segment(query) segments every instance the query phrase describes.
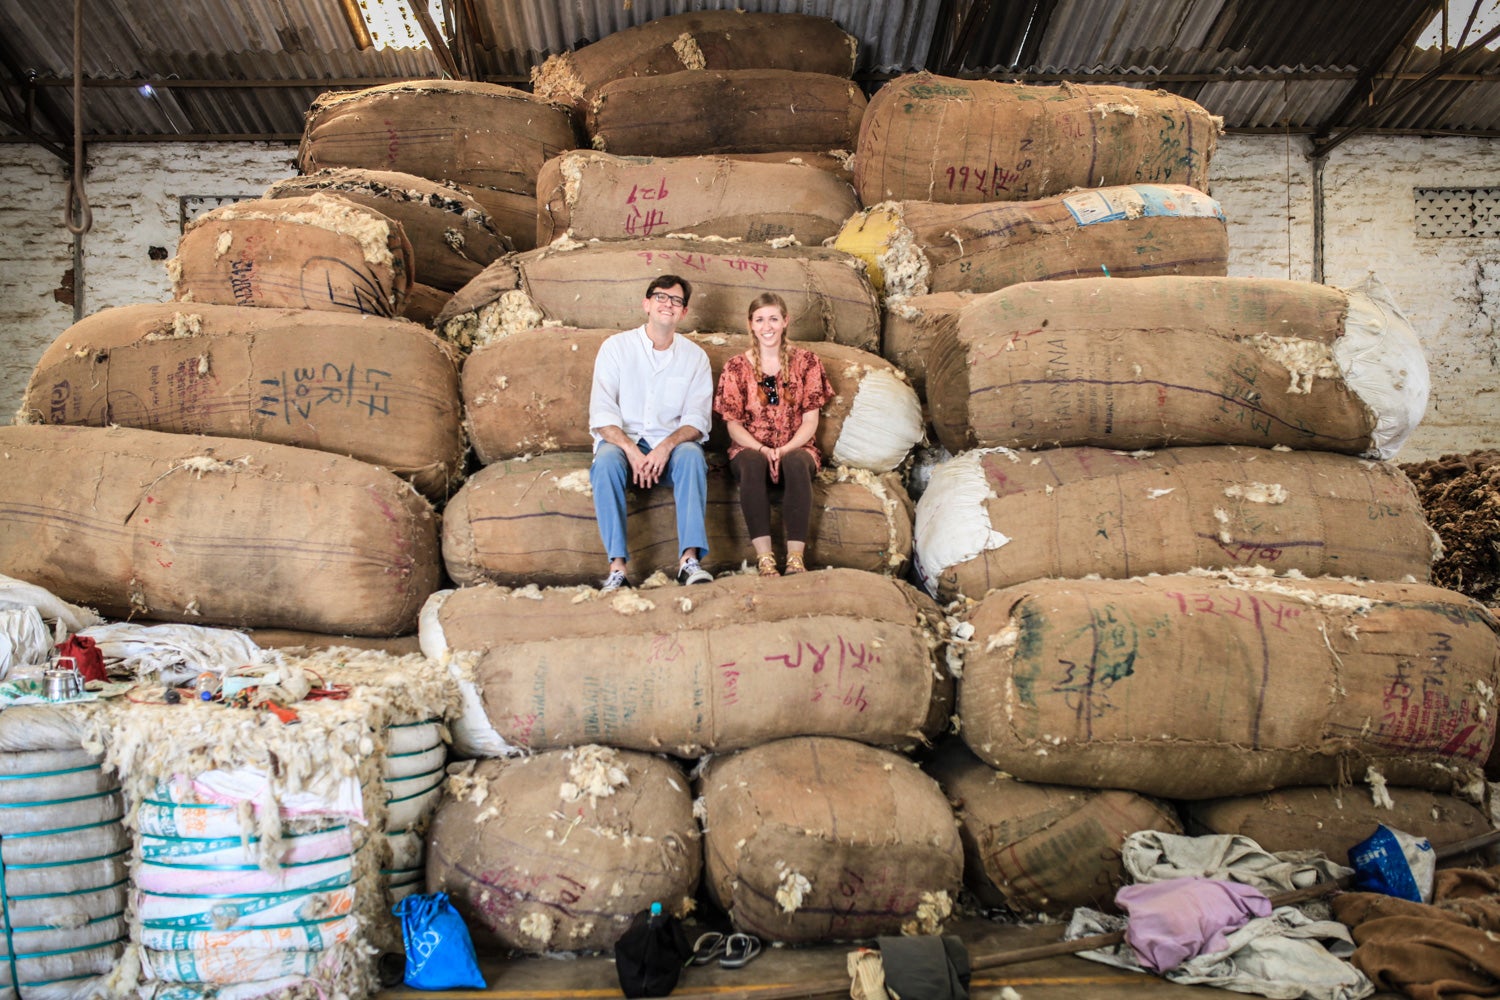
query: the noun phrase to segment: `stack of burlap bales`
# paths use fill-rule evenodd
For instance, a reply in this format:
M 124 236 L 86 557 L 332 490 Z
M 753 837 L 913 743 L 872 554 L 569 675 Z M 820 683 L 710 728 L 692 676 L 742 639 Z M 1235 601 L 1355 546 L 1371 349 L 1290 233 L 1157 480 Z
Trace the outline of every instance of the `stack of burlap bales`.
M 951 681 L 937 655 L 945 624 L 931 601 L 895 578 L 909 565 L 912 509 L 895 471 L 924 434 L 919 401 L 897 368 L 879 358 L 880 307 L 861 260 L 820 247 L 859 206 L 838 161 L 819 152 L 852 145 L 864 98 L 852 84 L 854 41 L 824 18 L 717 12 L 660 19 L 549 61 L 537 74 L 537 95 L 574 102 L 595 150 L 564 153 L 540 171 L 538 250 L 501 259 L 454 297 L 437 328 L 471 352 L 464 365 L 465 422 L 482 468 L 445 508 L 444 559 L 458 590 L 433 596 L 422 616 L 422 647 L 433 658 L 479 650 L 455 736 L 459 749 L 486 757 L 527 751 L 533 756 L 482 761 L 455 778 L 429 838 L 429 886 L 450 892 L 480 940 L 530 952 L 609 948 L 634 913 L 659 900 L 678 913 L 690 908 L 700 882 L 739 928 L 779 941 L 845 939 L 941 925 L 960 883 L 961 851 L 951 811 L 934 782 L 898 753 L 931 740 L 951 710 Z M 790 304 L 792 337 L 820 355 L 837 393 L 821 417 L 817 443 L 830 464 L 816 485 L 808 562 L 833 569 L 771 581 L 738 574 L 680 591 L 655 581 L 602 599 L 592 587 L 605 568 L 589 493 L 588 393 L 598 346 L 612 333 L 641 324 L 644 288 L 660 273 L 680 273 L 694 285 L 686 323 L 715 368 L 747 349 L 746 306 L 761 291 L 778 291 Z M 738 568 L 750 551 L 719 429 L 711 440 L 707 568 Z M 632 575 L 675 565 L 678 553 L 670 501 L 656 495 L 630 499 Z M 732 754 L 687 776 L 685 765 L 702 754 Z
M 1473 781 L 1494 740 L 1494 689 L 1500 664 L 1493 618 L 1464 597 L 1425 586 L 1434 540 L 1405 477 L 1386 463 L 1426 409 L 1426 366 L 1415 337 L 1377 283 L 1348 292 L 1305 283 L 1225 278 L 1221 216 L 1203 194 L 1158 182 L 1204 186 L 1214 132 L 1202 110 L 1169 96 L 1108 88 L 1026 88 L 924 77 L 897 80 L 871 100 L 855 172 L 862 197 L 892 200 L 851 221 L 839 241 L 865 249 L 900 309 L 932 288 L 947 297 L 914 326 L 933 426 L 952 458 L 934 468 L 916 509 L 915 553 L 923 585 L 943 600 L 960 599 L 970 629 L 958 697 L 963 748 L 949 746 L 930 766 L 961 803 L 971 883 L 982 897 L 1024 913 L 1108 903 L 1122 875 L 1116 860 L 1077 868 L 1077 857 L 1109 858 L 1133 828 L 1176 828 L 1165 799 L 1213 801 L 1190 812 L 1199 829 L 1264 832 L 1274 848 L 1350 846 L 1374 829 L 1361 797 L 1396 807 L 1382 816 L 1446 841 L 1463 839 L 1482 818 L 1450 793 Z M 1281 803 L 1348 800 L 1338 818 Z M 1043 197 L 1026 205 L 972 204 L 1004 197 Z M 1372 787 L 1340 793 L 1310 787 L 1354 782 Z M 1060 188 L 1110 183 L 1132 186 L 1065 193 Z M 1276 789 L 1274 806 L 1239 798 Z M 913 350 L 887 337 L 887 357 Z

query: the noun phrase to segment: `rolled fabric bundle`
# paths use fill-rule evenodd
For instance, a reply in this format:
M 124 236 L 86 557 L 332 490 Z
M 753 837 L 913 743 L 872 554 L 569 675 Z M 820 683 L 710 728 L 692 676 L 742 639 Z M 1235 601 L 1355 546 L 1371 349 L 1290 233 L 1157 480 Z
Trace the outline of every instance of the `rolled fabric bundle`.
M 1035 452 L 980 449 L 963 453 L 934 468 L 916 509 L 915 548 L 921 577 L 929 592 L 947 599 L 960 592 L 972 597 L 1040 577 L 1127 577 L 1148 573 L 1179 573 L 1195 568 L 1262 568 L 1272 571 L 1425 581 L 1440 550 L 1409 481 L 1392 465 L 1332 454 L 1225 447 L 1196 447 L 1129 453 L 1092 448 L 1064 448 Z
M 466 361 L 463 375 L 464 409 L 469 440 L 482 464 L 550 451 L 589 451 L 593 447 L 588 426 L 588 389 L 599 344 L 617 331 L 546 327 L 521 332 L 477 348 Z M 925 428 L 916 394 L 888 362 L 857 349 L 824 342 L 804 342 L 799 345 L 818 354 L 836 394 L 821 411 L 815 442 L 828 463 L 886 473 L 898 467 L 924 435 Z M 715 382 L 727 360 L 750 347 L 747 335 L 689 334 L 688 338 L 705 349 L 711 361 Z M 715 421 L 708 448 L 725 451 L 730 443 L 722 421 Z
M 838 250 L 761 244 L 731 244 L 710 240 L 654 238 L 578 242 L 559 240 L 548 247 L 498 260 L 456 294 L 436 320 L 438 333 L 461 346 L 475 346 L 544 324 L 619 330 L 635 328 L 643 322 L 642 303 L 647 285 L 665 272 L 686 276 L 694 288 L 684 323 L 702 330 L 737 330 L 744 327 L 748 302 L 765 291 L 782 295 L 793 320 L 788 336 L 799 341 L 830 341 L 873 352 L 878 350 L 880 307 L 860 260 Z
M 1120 580 L 1037 580 L 988 595 L 967 618 L 975 630 L 964 660 L 958 707 L 963 739 L 983 761 L 1022 780 L 1100 788 L 1126 788 L 1150 795 L 1195 800 L 1244 795 L 1286 786 L 1336 783 L 1372 769 L 1391 784 L 1450 791 L 1478 775 L 1495 739 L 1495 694 L 1500 665 L 1500 624 L 1484 606 L 1455 593 L 1424 585 L 1196 574 Z
M 955 204 L 933 201 L 893 201 L 876 205 L 848 218 L 832 245 L 866 259 L 876 288 L 890 298 L 949 291 L 988 292 L 1024 282 L 1090 277 L 1133 277 L 1171 275 L 1223 276 L 1227 273 L 1228 247 L 1224 216 L 1216 200 L 1189 186 L 1143 184 L 1081 190 L 1037 201 Z
M 765 68 L 829 74 L 848 78 L 854 73 L 858 41 L 828 18 L 796 13 L 702 10 L 656 18 L 612 33 L 574 51 L 553 55 L 532 71 L 533 91 L 539 99 L 571 107 L 580 116 L 586 114 L 603 86 L 622 77 L 662 75 L 684 71 Z M 489 18 L 489 5 L 478 6 L 482 24 L 498 37 L 505 31 Z
M 756 160 L 724 156 L 626 157 L 582 150 L 563 153 L 544 164 L 538 176 L 538 245 L 546 245 L 567 232 L 577 239 L 646 237 L 682 234 L 760 242 L 793 238 L 802 245 L 817 246 L 837 234 L 847 218 L 859 208 L 852 186 L 830 171 L 799 162 L 771 162 L 763 155 Z M 797 159 L 796 153 L 782 153 L 781 160 Z
M 1005 907 L 1018 914 L 1068 915 L 1075 907 L 1112 908 L 1116 890 L 1128 880 L 1119 855 L 1127 837 L 1140 829 L 1182 833 L 1176 811 L 1166 803 L 1127 790 L 1099 790 L 1019 781 L 979 760 L 959 739 L 949 738 L 923 764 L 923 769 L 938 781 L 954 805 L 965 850 L 965 883 L 985 905 Z
M 408 480 L 430 499 L 440 500 L 461 481 L 465 455 L 456 348 L 414 324 L 375 316 L 185 303 L 162 303 L 105 308 L 66 329 L 42 355 L 32 375 L 21 408 L 22 422 L 129 427 L 179 434 L 203 434 L 257 440 L 346 455 L 383 467 Z
M 450 577 L 461 585 L 490 582 L 511 586 L 566 586 L 596 582 L 605 561 L 595 517 L 589 474 L 591 454 L 555 453 L 538 459 L 495 462 L 476 473 L 444 508 L 442 552 Z M 898 575 L 910 560 L 910 503 L 896 476 L 841 468 L 824 470 L 815 477 L 806 558 L 808 566 L 835 566 Z M 675 567 L 678 559 L 675 514 L 668 485 L 643 495 L 627 491 L 627 519 L 632 557 L 638 580 L 659 567 Z M 738 567 L 751 550 L 733 478 L 728 466 L 712 460 L 709 467 L 706 524 L 710 552 L 702 561 L 704 568 L 714 573 Z M 772 534 L 780 537 L 780 505 L 772 505 Z
M 963 852 L 952 810 L 937 784 L 906 757 L 846 740 L 812 737 L 780 740 L 710 761 L 698 781 L 704 821 L 705 887 L 738 929 L 771 940 L 798 943 L 938 932 L 949 915 L 962 877 Z
M 1019 284 L 975 299 L 933 331 L 927 358 L 927 393 L 940 439 L 950 451 L 986 446 L 1033 447 L 1089 445 L 1130 449 L 1209 444 L 1281 446 L 1390 458 L 1416 427 L 1426 411 L 1429 383 L 1425 354 L 1412 328 L 1373 277 L 1352 291 L 1270 278 L 1146 277 L 1127 282 L 1101 278 Z
M 335 195 L 315 194 L 299 198 L 246 200 L 217 208 L 195 218 L 185 229 L 176 255 L 166 263 L 175 298 L 183 302 L 352 312 L 389 317 L 401 315 L 414 280 L 413 250 L 399 223 L 370 208 Z
M 618 155 L 675 156 L 796 150 L 820 151 L 853 148 L 867 101 L 861 88 L 846 77 L 821 73 L 774 69 L 739 69 L 731 70 L 694 70 L 654 76 L 623 77 L 603 85 L 589 107 L 585 123 L 594 148 Z
M 1133 183 L 1184 184 L 1202 191 L 1208 190 L 1209 166 L 1223 122 L 1192 101 L 1169 93 L 1116 86 L 1084 86 L 1071 83 L 1046 86 L 967 80 L 918 73 L 897 77 L 875 92 L 861 122 L 855 170 L 857 191 L 867 207 L 889 200 L 921 200 L 963 203 L 1036 200 L 1080 187 L 1091 188 Z
M 532 953 L 610 948 L 635 914 L 659 901 L 671 913 L 683 915 L 691 908 L 702 868 L 700 834 L 686 777 L 677 765 L 659 756 L 593 745 L 511 759 L 471 762 L 448 778 L 448 792 L 428 832 L 427 890 L 447 893 L 481 948 L 505 947 Z
M 460 185 L 483 206 L 497 232 L 509 238 L 517 249 L 530 249 L 535 236 L 535 180 L 543 161 L 577 145 L 571 113 L 521 90 L 486 83 L 460 80 L 413 80 L 342 92 L 329 91 L 316 98 L 308 112 L 298 153 L 298 168 L 307 175 L 328 166 L 397 171 Z
M 31 581 L 63 597 L 120 618 L 134 616 L 204 625 L 280 627 L 318 632 L 381 636 L 408 633 L 440 574 L 435 518 L 431 505 L 408 484 L 386 471 L 347 457 L 271 443 L 120 428 L 16 426 L 0 428 L 0 503 L 9 515 L 0 521 L 0 572 Z
M 318 192 L 332 193 L 370 208 L 400 223 L 413 249 L 415 276 L 422 284 L 439 290 L 455 291 L 501 255 L 513 248 L 508 238 L 497 233 L 482 206 L 463 188 L 403 172 L 344 167 L 323 169 L 312 174 L 288 178 L 273 183 L 264 194 L 266 200 L 308 196 Z
M 1492 831 L 1492 824 L 1480 808 L 1457 796 L 1429 790 L 1388 785 L 1378 769 L 1351 776 L 1369 785 L 1337 788 L 1303 786 L 1278 788 L 1260 794 L 1184 803 L 1184 811 L 1190 834 L 1234 834 L 1249 837 L 1268 851 L 1315 850 L 1340 863 L 1346 863 L 1349 851 L 1382 824 L 1417 837 L 1425 837 L 1436 847 L 1451 845 Z
M 903 371 L 921 399 L 926 400 L 927 355 L 933 337 L 945 318 L 953 316 L 976 297 L 979 293 L 959 292 L 942 292 L 929 294 L 885 299 L 881 343 L 881 354 Z
M 928 741 L 949 722 L 952 679 L 935 658 L 943 616 L 925 595 L 902 583 L 859 570 L 828 570 L 768 580 L 748 575 L 732 575 L 692 589 L 689 596 L 663 587 L 600 597 L 593 590 L 475 587 L 435 593 L 422 612 L 423 651 L 440 660 L 463 650 L 482 651 L 473 672 L 484 716 L 459 723 L 486 727 L 511 746 L 530 752 L 592 742 L 652 752 L 664 749 L 683 757 L 740 749 L 792 735 L 830 735 L 904 750 Z

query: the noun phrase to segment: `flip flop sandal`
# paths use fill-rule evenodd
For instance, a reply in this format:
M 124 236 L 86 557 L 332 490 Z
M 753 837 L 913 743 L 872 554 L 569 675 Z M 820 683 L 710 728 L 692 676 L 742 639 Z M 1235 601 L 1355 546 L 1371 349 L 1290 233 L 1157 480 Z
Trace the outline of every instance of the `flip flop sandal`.
M 760 954 L 762 947 L 760 940 L 751 934 L 735 933 L 726 938 L 723 957 L 718 960 L 721 968 L 730 969 L 743 967 Z
M 724 934 L 716 932 L 709 932 L 701 935 L 694 944 L 693 953 L 688 964 L 696 966 L 707 965 L 724 954 L 726 947 L 726 938 Z

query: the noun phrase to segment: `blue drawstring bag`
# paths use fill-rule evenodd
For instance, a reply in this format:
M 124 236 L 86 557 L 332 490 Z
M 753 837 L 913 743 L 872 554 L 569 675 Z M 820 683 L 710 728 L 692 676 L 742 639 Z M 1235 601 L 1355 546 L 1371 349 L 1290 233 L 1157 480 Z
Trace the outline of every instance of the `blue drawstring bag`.
M 476 955 L 469 932 L 461 916 L 450 902 L 445 892 L 429 894 L 414 894 L 401 899 L 392 909 L 392 914 L 400 918 L 406 955 L 404 982 L 409 987 L 425 990 L 440 990 L 462 987 L 481 989 L 488 985 L 478 967 Z

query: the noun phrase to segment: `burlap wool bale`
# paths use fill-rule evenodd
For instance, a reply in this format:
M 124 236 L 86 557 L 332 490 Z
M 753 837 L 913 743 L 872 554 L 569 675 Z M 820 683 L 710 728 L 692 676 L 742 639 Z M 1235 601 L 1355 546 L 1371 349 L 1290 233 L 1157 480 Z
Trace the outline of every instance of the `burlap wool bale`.
M 1386 458 L 1393 456 L 1427 411 L 1428 373 L 1423 349 L 1411 327 L 1374 280 L 1348 292 L 1316 284 L 1272 279 L 1194 277 L 1144 277 L 1129 282 L 1102 278 L 1020 284 L 977 298 L 931 335 L 926 390 L 939 437 L 950 452 L 985 446 L 1030 447 L 1093 445 L 1131 449 L 1204 444 L 1277 445 Z
M 586 126 L 594 148 L 617 155 L 671 156 L 799 150 L 822 151 L 853 148 L 867 103 L 861 88 L 846 77 L 778 69 L 740 69 L 736 70 L 693 70 L 654 76 L 624 77 L 603 85 L 587 111 Z
M 781 151 L 761 153 L 737 153 L 723 154 L 726 159 L 755 163 L 769 163 L 808 166 L 830 173 L 839 180 L 853 188 L 853 152 L 848 150 L 839 149 L 824 151 Z
M 1184 807 L 1191 834 L 1239 834 L 1253 839 L 1268 851 L 1315 850 L 1342 864 L 1348 864 L 1348 850 L 1372 834 L 1379 824 L 1429 840 L 1436 847 L 1449 846 L 1492 831 L 1492 826 L 1482 810 L 1462 798 L 1423 789 L 1387 786 L 1382 782 L 1373 788 L 1349 787 L 1340 789 L 1313 787 L 1280 788 L 1258 795 L 1193 802 Z
M 887 200 L 968 203 L 1039 200 L 1079 187 L 1093 188 L 1134 183 L 1184 184 L 1202 191 L 1208 190 L 1209 166 L 1223 122 L 1192 101 L 1166 92 L 1114 86 L 1043 86 L 958 79 L 919 73 L 898 77 L 876 91 L 861 122 L 855 167 L 856 189 L 867 207 Z
M 299 170 L 308 174 L 329 166 L 398 171 L 462 186 L 485 209 L 495 230 L 510 239 L 517 249 L 530 249 L 535 233 L 535 180 L 543 161 L 577 145 L 571 113 L 522 91 L 492 84 L 457 80 L 421 80 L 389 84 L 353 91 L 324 93 L 314 101 L 308 113 L 298 154 Z
M 508 238 L 496 233 L 482 206 L 464 189 L 404 172 L 330 167 L 310 175 L 287 178 L 272 184 L 264 194 L 267 199 L 309 196 L 316 192 L 332 192 L 347 200 L 367 206 L 400 223 L 413 248 L 415 276 L 423 285 L 454 292 L 494 260 L 512 248 Z
M 490 582 L 510 586 L 567 586 L 598 583 L 606 561 L 596 522 L 589 476 L 590 454 L 556 453 L 529 460 L 511 460 L 490 464 L 472 476 L 444 507 L 442 553 L 450 577 L 460 585 Z M 862 470 L 824 469 L 815 477 L 806 558 L 809 567 L 845 567 L 899 576 L 911 557 L 911 505 L 895 474 L 876 475 Z M 679 556 L 674 506 L 669 484 L 643 494 L 627 489 L 627 518 L 632 576 L 639 582 L 658 569 L 675 571 Z M 732 474 L 724 461 L 710 456 L 705 527 L 710 547 L 702 566 L 714 573 L 735 569 L 752 554 Z M 781 538 L 780 503 L 772 504 L 772 534 Z
M 634 914 L 659 901 L 667 911 L 683 916 L 691 907 L 702 869 L 700 837 L 687 779 L 676 765 L 656 756 L 594 745 L 518 758 L 476 762 L 450 773 L 447 796 L 434 818 L 427 837 L 427 890 L 448 893 L 481 949 L 512 948 L 531 953 L 611 948 Z
M 1149 573 L 1173 573 L 1195 568 L 1262 568 L 1279 572 L 1427 581 L 1438 547 L 1410 484 L 1395 466 L 1331 454 L 1224 447 L 1199 447 L 1128 453 L 1091 448 L 1064 448 L 1032 453 L 981 449 L 962 454 L 935 468 L 916 510 L 915 549 L 924 585 L 946 599 L 960 592 L 972 597 L 1040 577 L 1126 577 Z
M 1375 770 L 1392 784 L 1443 790 L 1461 787 L 1477 774 L 1495 738 L 1495 695 L 1500 652 L 1496 620 L 1485 607 L 1461 595 L 1426 585 L 1194 574 L 1126 580 L 1037 580 L 988 595 L 968 617 L 975 630 L 964 664 L 958 702 L 962 737 L 983 761 L 1022 780 L 1099 788 L 1125 788 L 1151 795 L 1193 800 L 1245 795 L 1280 787 L 1334 783 Z
M 936 934 L 949 914 L 962 878 L 963 851 L 952 811 L 937 783 L 904 756 L 845 740 L 817 737 L 779 740 L 727 757 L 713 758 L 698 781 L 704 821 L 705 885 L 713 899 L 727 911 L 736 928 L 768 940 L 807 943 L 909 933 Z
M 851 77 L 855 67 L 858 41 L 829 18 L 802 14 L 709 10 L 665 16 L 609 34 L 574 51 L 552 56 L 532 72 L 533 92 L 543 100 L 572 107 L 580 116 L 585 115 L 602 86 L 623 77 L 663 75 L 689 70 L 778 69 Z M 492 18 L 493 5 L 487 2 L 477 5 L 487 47 L 504 37 L 508 30 Z
M 422 648 L 438 658 L 463 650 L 483 650 L 473 672 L 489 727 L 510 745 L 531 751 L 593 743 L 689 757 L 744 748 L 791 735 L 830 735 L 904 750 L 926 742 L 946 725 L 951 707 L 951 676 L 933 659 L 943 616 L 926 596 L 903 583 L 858 570 L 828 570 L 771 580 L 734 574 L 684 592 L 673 586 L 602 596 L 590 589 L 522 590 L 475 586 L 433 594 L 422 614 Z
M 175 299 L 197 303 L 355 312 L 387 317 L 401 315 L 414 279 L 413 251 L 399 223 L 377 211 L 335 195 L 315 194 L 306 197 L 250 200 L 223 206 L 195 218 L 185 229 L 176 255 L 166 263 Z
M 594 363 L 600 344 L 616 332 L 548 326 L 515 334 L 475 350 L 465 362 L 463 381 L 466 427 L 478 458 L 484 463 L 549 451 L 590 451 L 588 403 Z M 836 344 L 813 342 L 800 345 L 819 355 L 836 395 L 821 410 L 815 442 L 827 463 L 884 472 L 896 468 L 926 433 L 920 405 L 913 390 L 890 364 L 866 352 Z M 747 335 L 688 334 L 709 355 L 716 384 L 725 362 L 751 347 Z M 708 448 L 723 452 L 730 444 L 723 421 L 715 419 Z
M 401 317 L 429 329 L 433 327 L 437 317 L 451 299 L 454 293 L 419 283 L 415 283 L 401 312 Z
M 921 399 L 926 400 L 927 353 L 933 336 L 942 320 L 955 314 L 976 297 L 976 293 L 960 292 L 940 292 L 903 298 L 887 298 L 884 304 L 881 349 L 882 355 L 903 371 Z
M 1129 834 L 1145 829 L 1180 834 L 1183 828 L 1175 811 L 1166 803 L 1124 790 L 1099 790 L 1022 782 L 980 761 L 959 739 L 948 739 L 922 766 L 939 782 L 954 807 L 965 850 L 965 884 L 985 906 L 1002 906 L 1021 915 L 1048 914 L 1062 917 L 1078 906 L 1112 909 L 1115 892 L 1128 880 L 1121 861 L 1121 848 Z
M 538 178 L 538 245 L 547 245 L 566 232 L 579 239 L 648 237 L 679 233 L 761 242 L 795 237 L 802 245 L 816 246 L 838 233 L 845 220 L 860 208 L 851 186 L 829 171 L 805 164 L 749 161 L 723 156 L 651 157 L 620 157 L 592 151 L 572 151 L 544 163 Z
M 926 201 L 888 201 L 848 218 L 832 245 L 863 257 L 873 269 L 872 280 L 886 296 L 902 297 L 947 291 L 988 292 L 1024 282 L 1105 276 L 1188 275 L 1223 276 L 1227 273 L 1228 247 L 1224 216 L 1216 200 L 1186 185 L 1140 185 L 1081 190 L 1038 201 L 961 204 Z
M 878 351 L 880 307 L 860 260 L 837 250 L 791 246 L 778 248 L 765 244 L 731 244 L 707 240 L 654 238 L 588 242 L 559 241 L 552 246 L 498 260 L 456 294 L 436 322 L 439 334 L 463 346 L 477 345 L 546 323 L 614 330 L 630 329 L 644 323 L 642 304 L 646 287 L 656 277 L 667 272 L 685 277 L 694 288 L 683 323 L 685 329 L 743 330 L 749 302 L 764 291 L 781 294 L 791 314 L 790 340 L 830 341 L 872 352 Z
M 19 418 L 28 423 L 113 425 L 182 434 L 203 434 L 265 441 L 347 455 L 385 468 L 406 479 L 431 499 L 442 499 L 461 478 L 466 449 L 462 428 L 456 348 L 414 324 L 370 316 L 165 302 L 103 309 L 65 330 L 42 355 L 27 387 Z
M 335 634 L 399 635 L 413 630 L 422 602 L 436 588 L 440 572 L 434 513 L 430 504 L 395 475 L 355 459 L 264 442 L 117 428 L 14 426 L 0 429 L 0 508 L 0 572 L 34 583 L 69 601 L 96 608 L 106 615 L 235 627 L 280 627 Z

